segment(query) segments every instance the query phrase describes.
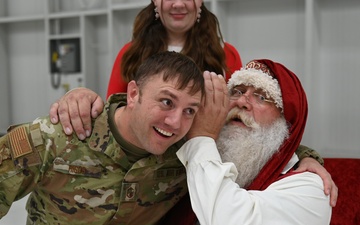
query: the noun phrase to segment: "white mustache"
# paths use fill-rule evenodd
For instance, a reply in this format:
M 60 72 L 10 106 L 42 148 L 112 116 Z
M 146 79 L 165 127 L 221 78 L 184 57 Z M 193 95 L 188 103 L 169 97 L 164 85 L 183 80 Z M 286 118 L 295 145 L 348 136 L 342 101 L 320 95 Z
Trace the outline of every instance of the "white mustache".
M 241 120 L 245 125 L 246 126 L 250 128 L 254 128 L 255 129 L 260 127 L 261 126 L 257 123 L 255 121 L 253 117 L 245 113 L 244 110 L 240 109 L 236 107 L 236 108 L 231 109 L 227 116 L 226 121 L 227 123 L 232 120 L 235 119 Z

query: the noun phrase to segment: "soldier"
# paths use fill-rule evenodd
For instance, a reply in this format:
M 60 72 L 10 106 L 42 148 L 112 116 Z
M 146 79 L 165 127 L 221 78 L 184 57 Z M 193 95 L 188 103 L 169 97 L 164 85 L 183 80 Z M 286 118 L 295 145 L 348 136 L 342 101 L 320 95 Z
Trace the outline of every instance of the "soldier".
M 81 140 L 75 135 L 66 135 L 63 131 L 61 125 L 53 125 L 48 116 L 37 118 L 33 122 L 10 127 L 7 135 L 0 138 L 0 218 L 7 213 L 13 202 L 31 193 L 26 207 L 28 212 L 27 224 L 36 224 L 156 224 L 170 208 L 176 204 L 187 192 L 185 169 L 177 158 L 175 153 L 183 143 L 182 139 L 191 127 L 194 117 L 200 106 L 205 90 L 205 81 L 213 86 L 226 86 L 224 78 L 208 72 L 202 73 L 193 61 L 180 53 L 164 52 L 150 57 L 140 66 L 134 79 L 128 85 L 127 94 L 116 94 L 109 98 L 101 115 L 92 121 L 92 135 L 85 140 Z

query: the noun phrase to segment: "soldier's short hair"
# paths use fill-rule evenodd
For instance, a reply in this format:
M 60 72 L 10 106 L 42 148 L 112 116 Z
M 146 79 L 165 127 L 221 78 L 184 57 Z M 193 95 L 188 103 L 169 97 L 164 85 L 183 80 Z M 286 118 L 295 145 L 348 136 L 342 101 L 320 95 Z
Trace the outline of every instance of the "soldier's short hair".
M 191 81 L 193 83 L 189 92 L 190 94 L 194 94 L 201 90 L 203 96 L 205 92 L 205 88 L 204 79 L 202 73 L 200 69 L 194 61 L 190 58 L 180 53 L 175 52 L 165 51 L 153 55 L 144 61 L 139 67 L 134 77 L 134 79 L 139 87 L 145 84 L 151 77 L 159 75 L 163 75 L 163 81 L 167 81 L 177 79 L 177 86 L 175 86 L 180 90 L 185 89 Z

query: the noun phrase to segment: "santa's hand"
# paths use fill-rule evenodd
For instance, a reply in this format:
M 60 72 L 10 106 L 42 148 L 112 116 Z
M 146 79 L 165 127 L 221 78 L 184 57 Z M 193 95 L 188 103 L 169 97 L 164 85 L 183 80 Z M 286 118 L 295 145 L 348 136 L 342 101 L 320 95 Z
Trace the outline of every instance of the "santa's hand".
M 188 139 L 199 136 L 207 136 L 216 139 L 219 133 L 225 122 L 226 117 L 228 112 L 229 102 L 228 90 L 226 84 L 224 77 L 213 72 L 205 71 L 203 75 L 204 75 L 205 85 L 205 95 L 202 102 L 202 105 L 196 115 L 192 126 L 190 130 L 187 135 Z

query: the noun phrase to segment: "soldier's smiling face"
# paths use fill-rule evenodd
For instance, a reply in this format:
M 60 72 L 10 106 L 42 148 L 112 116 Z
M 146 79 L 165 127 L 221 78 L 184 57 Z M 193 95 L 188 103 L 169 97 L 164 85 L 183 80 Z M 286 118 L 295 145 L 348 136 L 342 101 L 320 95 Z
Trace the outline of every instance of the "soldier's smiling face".
M 147 82 L 140 91 L 134 80 L 130 82 L 128 88 L 128 106 L 132 111 L 132 121 L 130 125 L 130 133 L 127 134 L 127 139 L 133 144 L 148 151 L 153 154 L 158 155 L 164 153 L 167 148 L 184 137 L 189 130 L 193 122 L 195 115 L 199 108 L 201 103 L 201 93 L 200 91 L 193 95 L 188 93 L 192 85 L 191 81 L 185 89 L 179 90 L 176 86 L 178 80 L 163 81 L 162 75 L 152 77 L 150 82 Z

